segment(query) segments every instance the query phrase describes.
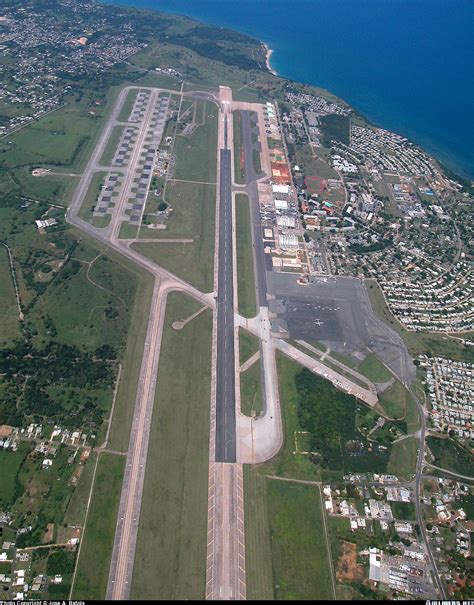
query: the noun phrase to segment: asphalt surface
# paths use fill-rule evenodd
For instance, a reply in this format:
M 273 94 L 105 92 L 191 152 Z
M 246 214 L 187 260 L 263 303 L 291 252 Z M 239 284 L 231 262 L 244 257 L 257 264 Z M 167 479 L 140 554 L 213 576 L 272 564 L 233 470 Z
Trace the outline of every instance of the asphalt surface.
M 217 322 L 217 357 L 216 380 L 216 417 L 215 462 L 236 462 L 236 427 L 235 402 L 234 302 L 233 283 L 232 213 L 231 150 L 223 149 L 220 153 L 220 193 L 219 216 L 219 254 L 218 277 Z
M 113 550 L 107 589 L 107 599 L 128 599 L 130 595 L 133 567 L 148 446 L 149 430 L 154 398 L 167 293 L 171 290 L 185 291 L 210 307 L 214 307 L 213 294 L 204 294 L 160 267 L 128 246 L 125 242 L 118 240 L 117 236 L 122 218 L 121 210 L 126 199 L 124 189 L 108 228 L 98 229 L 78 216 L 80 208 L 95 172 L 104 170 L 99 162 L 129 90 L 138 87 L 130 87 L 122 90 L 101 134 L 73 197 L 67 216 L 68 221 L 84 232 L 114 249 L 151 273 L 155 279 L 155 285 L 149 313 L 147 334 L 143 353 L 139 380 L 134 408 L 134 415 L 130 438 Z M 127 170 L 131 172 L 138 157 L 139 150 L 135 149 L 135 153 Z M 145 131 L 146 123 L 150 117 L 148 113 L 142 125 L 142 135 Z M 143 141 L 143 135 L 137 143 L 138 147 Z M 156 94 L 160 91 L 153 89 Z
M 314 339 L 343 354 L 351 354 L 358 358 L 364 357 L 368 351 L 374 351 L 400 379 L 404 383 L 411 383 L 415 374 L 415 368 L 401 337 L 392 329 L 374 315 L 364 283 L 359 279 L 330 276 L 324 280 L 316 278 L 307 286 L 298 285 L 296 276 L 287 273 L 269 272 L 268 281 L 270 291 L 276 298 L 271 310 L 278 313 L 279 326 L 288 330 L 289 337 L 296 340 Z
M 262 174 L 257 175 L 254 170 L 253 163 L 253 149 L 259 150 L 259 143 L 252 143 L 252 130 L 250 122 L 251 112 L 244 110 L 240 112 L 242 117 L 243 146 L 245 161 L 246 186 L 245 190 L 249 197 L 252 229 L 252 236 L 254 251 L 255 271 L 257 302 L 259 307 L 267 306 L 267 291 L 266 268 L 264 248 L 262 234 L 262 227 L 260 215 L 260 208 L 256 181 Z

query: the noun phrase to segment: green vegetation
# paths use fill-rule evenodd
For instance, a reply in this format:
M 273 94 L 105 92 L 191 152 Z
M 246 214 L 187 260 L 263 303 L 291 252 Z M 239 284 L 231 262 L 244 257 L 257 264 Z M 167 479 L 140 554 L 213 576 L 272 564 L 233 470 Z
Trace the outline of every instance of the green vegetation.
M 297 410 L 298 418 L 301 428 L 309 433 L 309 443 L 310 451 L 315 452 L 315 461 L 323 467 L 332 470 L 336 470 L 360 472 L 385 472 L 390 452 L 390 444 L 385 441 L 383 446 L 376 443 L 368 443 L 365 436 L 356 429 L 356 415 L 357 401 L 354 397 L 336 390 L 330 382 L 312 374 L 309 370 L 303 369 L 296 377 L 296 387 L 298 394 L 298 405 Z
M 12 516 L 12 527 L 17 528 L 31 526 L 31 530 L 17 536 L 16 546 L 20 548 L 55 542 L 57 534 L 62 523 L 70 499 L 74 491 L 73 477 L 77 477 L 80 467 L 75 459 L 70 459 L 73 450 L 57 443 L 48 455 L 52 463 L 49 467 L 43 466 L 44 454 L 34 451 L 34 444 L 22 442 L 18 452 L 5 451 L 1 469 L 5 468 L 6 482 L 1 489 L 2 501 L 6 502 L 8 496 L 9 500 L 8 509 Z M 24 458 L 19 465 L 19 454 Z
M 416 466 L 417 454 L 420 442 L 418 438 L 414 437 L 409 437 L 393 443 L 391 454 L 387 469 L 388 473 L 393 474 L 400 478 L 402 480 L 408 480 L 412 479 L 415 472 Z
M 115 532 L 126 457 L 107 453 L 101 453 L 98 463 L 90 507 L 77 566 L 75 581 L 72 592 L 72 599 L 104 599 L 106 591 L 109 570 Z
M 83 466 L 79 466 L 80 472 L 76 488 L 73 493 L 64 517 L 64 523 L 70 525 L 83 526 L 86 512 L 87 504 L 92 485 L 93 476 L 97 458 L 97 452 L 91 451 L 87 460 Z
M 243 194 L 237 194 L 235 197 L 236 221 L 236 246 L 237 268 L 238 294 L 238 308 L 240 313 L 245 317 L 253 317 L 257 314 L 254 269 L 252 237 L 250 213 L 249 200 L 248 196 Z
M 361 373 L 368 378 L 374 382 L 383 383 L 388 381 L 393 377 L 389 371 L 380 361 L 374 353 L 370 353 L 359 365 L 357 369 Z
M 390 311 L 387 306 L 382 292 L 378 284 L 375 280 L 370 279 L 366 280 L 367 286 L 367 290 L 372 307 L 376 316 L 396 330 L 402 337 L 411 355 L 415 357 L 421 354 L 426 354 L 429 356 L 442 356 L 457 360 L 462 360 L 472 362 L 474 354 L 471 347 L 463 345 L 456 340 L 440 334 L 425 332 L 414 332 L 406 330 Z
M 410 520 L 408 521 L 416 520 L 416 514 L 415 505 L 411 503 L 405 502 L 392 502 L 391 506 L 394 518 L 404 520 Z
M 320 125 L 321 130 L 324 136 L 325 141 L 324 146 L 329 147 L 331 146 L 330 140 L 339 141 L 347 145 L 350 145 L 350 118 L 347 116 L 333 114 L 323 115 L 319 117 Z
M 138 225 L 133 225 L 129 222 L 125 220 L 121 222 L 119 233 L 119 239 L 133 239 L 137 238 L 138 232 Z
M 135 100 L 139 91 L 135 89 L 131 89 L 128 93 L 124 101 L 122 108 L 118 117 L 118 121 L 123 122 L 127 122 L 134 105 Z
M 470 477 L 474 477 L 474 464 L 473 459 L 467 448 L 465 448 L 452 439 L 448 438 L 438 438 L 429 436 L 427 439 L 427 444 L 434 458 L 434 464 L 444 469 Z
M 260 175 L 262 171 L 261 166 L 261 162 L 260 153 L 258 150 L 254 149 L 252 151 L 252 156 L 253 168 L 256 174 L 256 175 Z
M 259 339 L 255 336 L 242 328 L 239 328 L 239 360 L 241 365 L 256 353 L 259 349 Z
M 116 126 L 112 130 L 106 145 L 104 152 L 101 157 L 100 162 L 101 166 L 110 166 L 113 159 L 117 150 L 118 145 L 121 137 L 125 127 L 120 126 Z
M 246 574 L 246 595 L 248 600 L 273 600 L 274 596 L 273 587 L 272 551 L 271 544 L 269 516 L 267 497 L 267 485 L 268 479 L 259 473 L 258 466 L 244 465 L 244 499 Z
M 162 238 L 193 239 L 192 243 L 136 243 L 132 244 L 132 247 L 152 260 L 162 267 L 192 284 L 203 291 L 211 291 L 213 287 L 214 269 L 215 201 L 215 186 L 199 184 L 176 182 L 170 182 L 167 187 L 166 200 L 173 210 Z
M 0 245 L 0 329 L 1 337 L 0 346 L 6 345 L 14 339 L 19 337 L 20 333 L 17 304 L 16 303 L 14 285 L 10 271 L 10 267 L 8 253 L 6 248 Z
M 267 485 L 267 498 L 271 532 L 273 574 L 276 598 L 280 600 L 321 600 L 333 598 L 332 581 L 330 571 L 321 501 L 318 487 L 268 480 Z
M 244 157 L 242 143 L 242 120 L 240 111 L 233 111 L 233 131 L 234 147 L 233 151 L 234 167 L 234 181 L 239 184 L 245 184 L 245 172 Z
M 17 480 L 18 474 L 28 452 L 29 448 L 26 444 L 22 444 L 19 450 L 15 452 L 4 450 L 0 450 L 0 467 L 2 470 L 2 480 L 0 486 L 0 502 L 3 507 L 8 510 L 9 505 L 12 504 L 18 495 L 18 487 Z
M 295 148 L 295 157 L 297 162 L 305 176 L 318 176 L 324 179 L 338 179 L 339 177 L 337 172 L 325 162 L 314 157 L 311 146 L 307 145 Z M 328 195 L 331 202 L 331 192 L 327 191 L 325 194 L 325 199 Z
M 240 373 L 240 386 L 241 408 L 241 412 L 248 416 L 259 415 L 262 410 L 263 412 L 263 403 L 261 379 L 261 367 L 260 360 L 258 360 L 246 370 Z
M 99 221 L 107 217 L 94 217 L 93 214 L 95 207 L 107 173 L 105 172 L 96 172 L 93 176 L 90 182 L 88 190 L 85 196 L 79 211 L 79 217 L 96 226 L 101 227 L 107 225 L 100 224 Z M 107 220 L 111 220 L 109 216 Z
M 208 456 L 209 434 L 212 318 L 209 312 L 202 313 L 180 330 L 174 330 L 171 323 L 186 319 L 202 306 L 197 301 L 179 293 L 170 293 L 168 301 L 157 382 L 161 387 L 157 390 L 151 425 L 149 446 L 132 587 L 132 599 L 203 599 L 205 595 L 207 524 Z
M 387 416 L 394 419 L 400 419 L 405 417 L 407 404 L 407 394 L 405 389 L 401 382 L 395 379 L 394 383 L 379 396 L 379 405 Z
M 215 104 L 207 101 L 197 101 L 197 126 L 190 136 L 182 135 L 177 135 L 175 140 L 174 151 L 176 159 L 174 178 L 178 179 L 211 183 L 216 183 L 217 159 L 217 120 L 218 110 Z

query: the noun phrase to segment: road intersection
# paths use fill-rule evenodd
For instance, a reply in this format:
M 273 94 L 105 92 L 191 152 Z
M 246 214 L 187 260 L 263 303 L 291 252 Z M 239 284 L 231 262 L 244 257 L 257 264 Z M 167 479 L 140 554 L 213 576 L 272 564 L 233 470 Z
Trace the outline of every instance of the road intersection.
M 232 110 L 240 110 L 242 114 L 244 151 L 248 160 L 252 155 L 254 144 L 249 133 L 250 111 L 256 111 L 260 127 L 264 129 L 261 105 L 232 101 L 232 91 L 226 87 L 220 87 L 218 96 L 200 91 L 179 94 L 215 101 L 219 108 L 217 153 L 216 242 L 213 292 L 204 293 L 159 266 L 130 247 L 135 240 L 118 237 L 133 184 L 155 103 L 162 92 L 176 95 L 176 91 L 143 87 L 127 87 L 121 91 L 78 185 L 68 212 L 68 221 L 85 233 L 113 249 L 150 273 L 155 280 L 141 365 L 107 590 L 107 599 L 130 599 L 134 560 L 148 448 L 150 421 L 152 417 L 167 297 L 170 291 L 185 292 L 213 310 L 213 336 L 209 468 L 207 562 L 206 571 L 206 599 L 246 599 L 245 544 L 243 492 L 243 464 L 264 462 L 278 453 L 283 441 L 283 433 L 276 363 L 277 350 L 332 382 L 339 388 L 357 396 L 372 407 L 377 401 L 375 388 L 369 380 L 366 388 L 282 339 L 275 337 L 272 328 L 258 201 L 258 181 L 268 181 L 271 172 L 267 153 L 262 153 L 262 174 L 256 174 L 251 161 L 246 161 L 246 183 L 238 186 L 234 181 Z M 237 295 L 234 197 L 237 192 L 244 192 L 249 196 L 254 250 L 255 282 L 258 311 L 256 317 L 246 320 L 237 311 Z M 114 128 L 122 123 L 118 120 L 129 90 L 150 90 L 150 100 L 140 125 L 137 140 L 126 169 L 101 166 L 100 161 Z M 257 419 L 240 414 L 238 383 L 238 328 L 244 328 L 259 338 L 259 359 L 264 397 L 264 411 Z M 121 172 L 125 175 L 108 227 L 99 228 L 80 217 L 79 213 L 95 173 L 106 170 Z M 418 492 L 424 453 L 420 448 L 416 483 Z M 267 137 L 259 136 L 265 147 Z

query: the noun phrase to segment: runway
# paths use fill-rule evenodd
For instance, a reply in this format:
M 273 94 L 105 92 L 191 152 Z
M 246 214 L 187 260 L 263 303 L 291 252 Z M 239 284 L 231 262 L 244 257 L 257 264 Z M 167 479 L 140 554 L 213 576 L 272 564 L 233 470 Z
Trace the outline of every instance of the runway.
M 232 231 L 232 208 L 231 151 L 226 148 L 220 151 L 220 194 L 219 217 L 219 251 L 217 317 L 217 357 L 216 380 L 216 425 L 215 448 L 215 462 L 236 463 L 236 425 L 235 406 L 234 317 L 233 266 Z M 225 144 L 227 148 L 227 137 L 225 133 Z M 227 119 L 224 126 L 227 133 Z

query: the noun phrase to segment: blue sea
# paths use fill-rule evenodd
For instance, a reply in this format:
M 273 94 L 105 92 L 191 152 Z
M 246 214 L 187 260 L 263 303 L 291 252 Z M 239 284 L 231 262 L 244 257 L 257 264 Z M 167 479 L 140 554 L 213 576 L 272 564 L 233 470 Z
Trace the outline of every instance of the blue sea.
M 150 8 L 186 15 L 211 24 L 233 28 L 264 41 L 274 50 L 271 60 L 272 67 L 282 76 L 326 88 L 345 100 L 377 125 L 402 134 L 416 142 L 458 174 L 474 179 L 474 0 L 171 0 L 105 0 L 112 4 Z

